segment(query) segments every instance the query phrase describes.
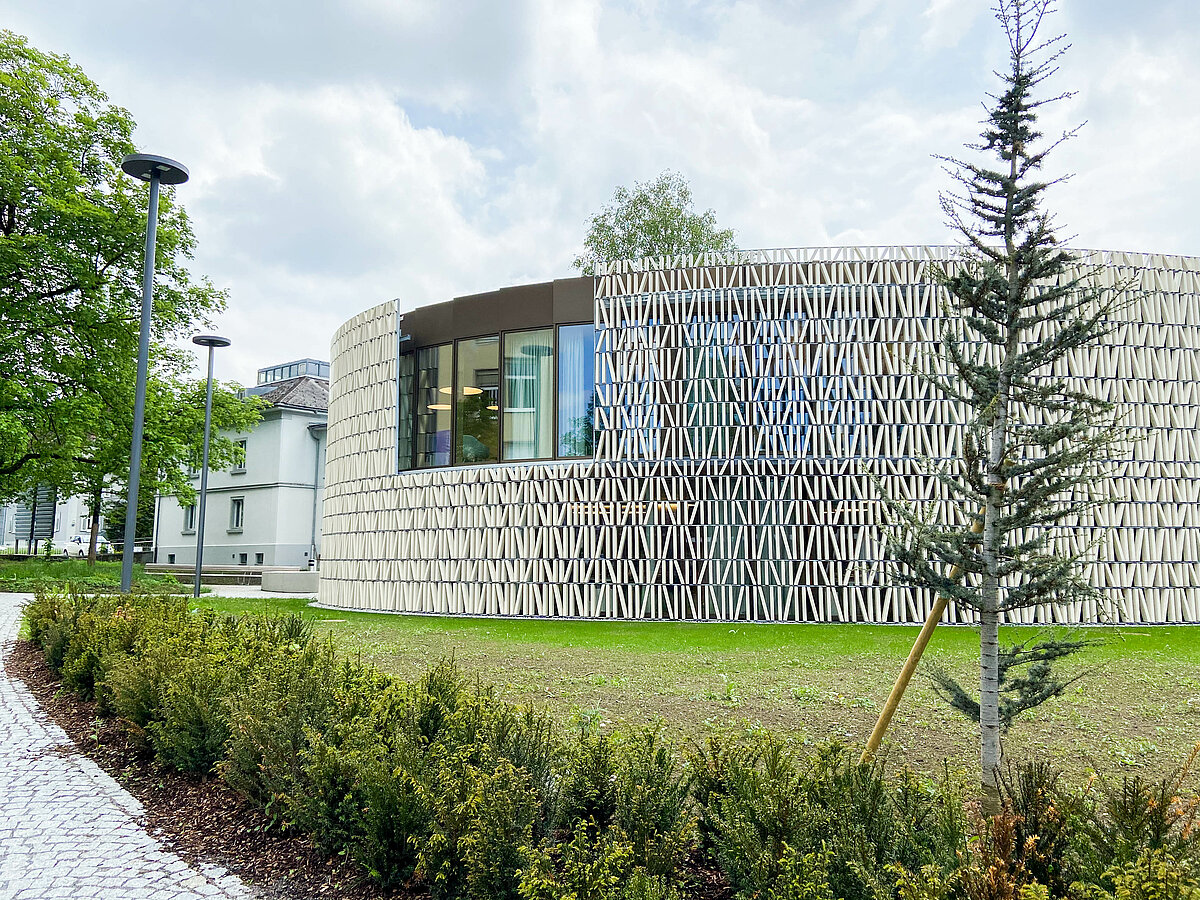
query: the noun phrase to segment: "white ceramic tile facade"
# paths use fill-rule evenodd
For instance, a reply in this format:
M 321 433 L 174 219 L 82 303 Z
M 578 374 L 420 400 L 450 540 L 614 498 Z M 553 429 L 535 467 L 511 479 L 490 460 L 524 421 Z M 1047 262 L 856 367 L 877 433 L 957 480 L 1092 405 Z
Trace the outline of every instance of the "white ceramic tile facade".
M 598 441 L 595 460 L 395 472 L 396 309 L 387 303 L 347 321 L 334 337 L 321 601 L 350 608 L 499 615 L 794 621 L 921 622 L 932 598 L 890 584 L 882 565 L 876 475 L 891 494 L 944 503 L 940 489 L 915 460 L 953 458 L 964 414 L 917 375 L 942 328 L 946 294 L 934 279 L 937 267 L 954 265 L 950 247 L 883 247 L 764 251 L 618 264 L 596 279 Z M 1200 259 L 1115 252 L 1084 252 L 1080 264 L 1098 284 L 1125 291 L 1131 302 L 1104 343 L 1075 354 L 1056 372 L 1121 405 L 1130 428 L 1142 435 L 1098 490 L 1119 500 L 1065 533 L 1070 544 L 1098 541 L 1090 576 L 1107 601 L 1019 611 L 1013 620 L 1171 622 L 1200 620 L 1200 591 L 1195 574 L 1200 538 Z M 970 616 L 951 608 L 951 621 Z

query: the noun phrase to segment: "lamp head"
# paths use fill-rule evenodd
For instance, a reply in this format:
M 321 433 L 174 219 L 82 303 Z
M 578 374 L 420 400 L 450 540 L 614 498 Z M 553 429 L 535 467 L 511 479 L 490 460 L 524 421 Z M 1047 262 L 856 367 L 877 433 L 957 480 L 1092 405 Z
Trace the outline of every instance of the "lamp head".
M 197 335 L 192 338 L 193 343 L 204 347 L 217 348 L 226 347 L 231 344 L 230 339 L 216 335 Z
M 144 181 L 150 181 L 156 173 L 161 184 L 175 185 L 186 182 L 189 177 L 189 171 L 183 164 L 166 157 L 149 154 L 130 154 L 123 158 L 121 168 L 125 173 Z

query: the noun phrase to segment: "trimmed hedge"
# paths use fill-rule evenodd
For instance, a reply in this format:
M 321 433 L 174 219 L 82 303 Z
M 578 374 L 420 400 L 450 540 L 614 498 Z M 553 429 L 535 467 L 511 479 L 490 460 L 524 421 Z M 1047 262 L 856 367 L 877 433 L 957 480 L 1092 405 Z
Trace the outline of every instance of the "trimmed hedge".
M 69 590 L 43 592 L 24 610 L 31 636 L 66 686 L 121 721 L 146 750 L 180 772 L 219 778 L 265 810 L 277 828 L 309 832 L 326 853 L 352 855 L 381 886 L 424 886 L 434 898 L 557 900 L 675 900 L 697 891 L 699 866 L 716 865 L 736 898 L 882 900 L 1187 897 L 1200 899 L 1200 803 L 1182 792 L 1183 776 L 1152 783 L 1128 776 L 1113 790 L 1064 791 L 1054 770 L 1038 764 L 1012 769 L 1005 780 L 1005 813 L 988 821 L 970 818 L 960 785 L 948 776 L 936 781 L 859 764 L 852 749 L 833 743 L 809 754 L 771 733 L 708 740 L 706 745 L 680 749 L 657 728 L 617 734 L 559 732 L 544 712 L 499 701 L 491 687 L 468 679 L 448 660 L 410 684 L 343 657 L 300 617 L 231 617 L 190 609 L 185 598 L 80 593 Z

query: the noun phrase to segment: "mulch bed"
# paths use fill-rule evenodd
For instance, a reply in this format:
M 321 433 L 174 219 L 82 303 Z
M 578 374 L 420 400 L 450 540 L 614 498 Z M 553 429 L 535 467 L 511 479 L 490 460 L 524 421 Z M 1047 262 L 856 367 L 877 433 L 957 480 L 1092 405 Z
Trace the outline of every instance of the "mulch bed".
M 368 880 L 364 870 L 352 861 L 324 856 L 309 840 L 272 830 L 266 817 L 218 780 L 190 778 L 165 768 L 141 751 L 116 720 L 97 717 L 95 705 L 60 690 L 60 683 L 37 648 L 29 641 L 16 641 L 5 668 L 27 685 L 47 715 L 71 737 L 80 752 L 89 757 L 144 805 L 146 828 L 186 860 L 223 866 L 256 888 L 262 897 L 277 900 L 308 898 L 335 898 L 349 900 L 427 896 L 383 890 Z

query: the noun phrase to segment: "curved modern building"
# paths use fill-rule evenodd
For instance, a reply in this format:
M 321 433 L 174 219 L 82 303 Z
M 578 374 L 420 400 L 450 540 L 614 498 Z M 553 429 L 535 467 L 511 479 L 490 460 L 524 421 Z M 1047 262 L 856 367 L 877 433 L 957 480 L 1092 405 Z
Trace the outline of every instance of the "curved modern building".
M 509 288 L 400 313 L 395 302 L 377 306 L 347 321 L 334 336 L 320 594 L 324 604 L 350 608 L 452 614 L 714 620 L 919 622 L 933 598 L 890 582 L 882 560 L 880 491 L 944 506 L 947 501 L 920 461 L 952 461 L 965 414 L 916 374 L 943 330 L 946 295 L 935 274 L 956 264 L 952 247 L 850 247 L 765 251 L 615 264 L 603 275 Z M 1080 548 L 1095 542 L 1089 576 L 1105 598 L 1102 603 L 1052 606 L 1013 613 L 1023 621 L 1183 622 L 1200 620 L 1200 431 L 1200 259 L 1121 252 L 1080 252 L 1081 272 L 1130 299 L 1105 343 L 1074 354 L 1058 373 L 1119 404 L 1138 437 L 1097 490 L 1119 500 L 1068 530 L 1067 540 Z M 951 621 L 970 617 L 951 608 Z

